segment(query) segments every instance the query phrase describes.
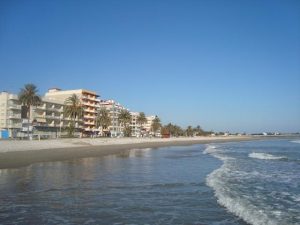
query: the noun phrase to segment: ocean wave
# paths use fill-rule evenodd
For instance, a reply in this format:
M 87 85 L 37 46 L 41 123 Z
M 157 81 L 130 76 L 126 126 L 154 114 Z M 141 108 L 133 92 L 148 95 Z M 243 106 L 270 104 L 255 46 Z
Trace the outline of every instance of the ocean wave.
M 203 154 L 210 154 L 218 152 L 217 147 L 213 145 L 207 145 L 207 146 L 203 152 Z
M 263 153 L 259 153 L 253 152 L 248 155 L 251 158 L 266 160 L 275 160 L 286 159 L 286 157 L 280 156 L 275 156 L 271 154 Z
M 290 142 L 295 143 L 296 143 L 300 144 L 300 140 L 295 140 Z
M 232 189 L 227 185 L 225 180 L 223 179 L 226 174 L 231 172 L 228 167 L 228 163 L 225 161 L 223 165 L 218 169 L 209 174 L 206 180 L 207 185 L 214 189 L 217 199 L 219 204 L 225 207 L 232 213 L 241 218 L 248 223 L 255 225 L 277 225 L 278 223 L 273 219 L 269 218 L 265 211 L 252 204 L 247 198 L 241 198 L 237 196 L 239 195 L 232 194 Z

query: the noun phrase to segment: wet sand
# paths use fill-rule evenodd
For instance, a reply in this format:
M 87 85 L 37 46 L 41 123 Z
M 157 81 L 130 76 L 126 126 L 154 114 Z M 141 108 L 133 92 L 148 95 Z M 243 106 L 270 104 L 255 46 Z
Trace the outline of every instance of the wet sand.
M 71 160 L 80 158 L 95 157 L 100 157 L 112 154 L 119 154 L 127 150 L 134 149 L 167 147 L 168 146 L 184 146 L 196 144 L 214 143 L 221 142 L 226 142 L 247 141 L 251 140 L 262 139 L 251 137 L 246 136 L 242 137 L 234 137 L 212 138 L 209 137 L 205 138 L 189 138 L 182 138 L 167 140 L 158 139 L 149 141 L 145 140 L 137 143 L 130 143 L 130 141 L 120 141 L 102 144 L 94 145 L 83 145 L 79 144 L 79 147 L 74 146 L 70 147 L 56 148 L 58 147 L 53 148 L 45 146 L 46 142 L 41 141 L 37 143 L 44 147 L 42 149 L 14 151 L 4 151 L 2 146 L 2 152 L 0 152 L 0 169 L 11 168 L 15 168 L 27 166 L 34 163 L 41 162 L 58 161 Z M 26 145 L 23 144 L 24 149 L 26 149 Z M 26 142 L 32 144 L 32 142 L 28 141 Z M 10 144 L 9 141 L 5 144 Z

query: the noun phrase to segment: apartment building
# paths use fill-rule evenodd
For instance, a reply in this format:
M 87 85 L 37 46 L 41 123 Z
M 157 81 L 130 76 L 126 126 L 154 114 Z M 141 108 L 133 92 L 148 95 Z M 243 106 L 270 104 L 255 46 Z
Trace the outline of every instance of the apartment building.
M 131 112 L 132 120 L 130 126 L 131 126 L 132 136 L 137 137 L 139 137 L 144 136 L 142 137 L 149 136 L 160 136 L 160 131 L 157 131 L 155 134 L 152 130 L 152 126 L 153 120 L 157 117 L 153 115 L 147 116 L 146 115 L 147 122 L 143 124 L 141 124 L 137 123 L 137 118 L 139 117 L 140 113 L 136 112 Z
M 140 137 L 141 135 L 141 127 L 139 123 L 137 123 L 137 118 L 138 118 L 140 113 L 138 112 L 130 112 L 131 116 L 131 121 L 130 125 L 131 129 L 131 136 L 136 137 Z
M 18 96 L 15 94 L 4 92 L 0 92 L 0 130 L 8 130 L 8 136 L 11 138 L 18 138 L 27 137 L 27 131 L 29 131 L 30 136 L 35 135 L 41 137 L 48 138 L 52 138 L 60 136 L 62 134 L 66 134 L 66 128 L 70 126 L 71 118 L 64 118 L 63 114 L 64 102 L 51 100 L 46 97 L 41 97 L 42 103 L 38 106 L 31 106 L 30 120 L 23 118 L 27 115 L 22 115 L 22 107 L 18 100 Z M 76 120 L 75 128 L 77 128 L 77 132 L 82 127 L 80 121 L 81 120 Z
M 56 88 L 52 88 L 54 89 L 49 89 L 45 96 L 48 99 L 52 101 L 54 100 L 63 102 L 69 97 L 74 94 L 76 94 L 81 101 L 82 104 L 84 109 L 83 122 L 83 129 L 87 135 L 88 134 L 89 134 L 99 130 L 95 127 L 96 114 L 97 110 L 99 107 L 100 100 L 97 98 L 99 97 L 95 92 L 87 90 L 82 89 L 70 90 L 63 90 Z
M 42 97 L 42 103 L 38 106 L 32 107 L 31 113 L 36 135 L 41 135 L 47 137 L 58 137 L 62 135 L 66 135 L 66 128 L 70 126 L 72 118 L 66 118 L 63 113 L 64 107 L 64 102 L 62 101 L 50 99 L 47 97 Z M 77 133 L 79 136 L 79 133 L 82 128 L 82 119 L 75 119 L 75 134 Z
M 153 136 L 152 129 L 152 123 L 155 118 L 156 117 L 152 115 L 150 116 L 146 116 L 147 121 L 143 126 L 143 127 L 147 133 L 152 134 Z
M 21 110 L 21 106 L 18 101 L 18 97 L 17 95 L 6 92 L 1 92 L 0 95 L 0 130 L 7 130 L 9 135 L 9 137 L 17 137 L 18 133 L 21 129 L 22 127 Z
M 116 102 L 113 100 L 104 100 L 100 101 L 100 108 L 105 108 L 109 113 L 111 120 L 111 126 L 109 126 L 108 130 L 101 130 L 101 127 L 100 130 L 101 135 L 102 133 L 107 131 L 110 132 L 110 136 L 113 137 L 123 136 L 123 127 L 120 125 L 118 120 L 120 112 L 126 108 L 121 105 L 121 104 Z
M 146 116 L 147 121 L 148 122 L 144 124 L 143 127 L 145 129 L 146 133 L 150 135 L 150 136 L 154 136 L 159 137 L 161 136 L 161 131 L 160 129 L 158 130 L 154 133 L 152 129 L 152 126 L 153 120 L 157 117 L 153 115 L 150 116 Z

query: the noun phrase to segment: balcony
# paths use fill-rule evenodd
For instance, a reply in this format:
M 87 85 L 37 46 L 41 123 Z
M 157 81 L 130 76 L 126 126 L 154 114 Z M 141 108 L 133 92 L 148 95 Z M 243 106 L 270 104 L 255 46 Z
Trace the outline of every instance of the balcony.
M 21 105 L 11 104 L 8 105 L 9 109 L 14 110 L 21 110 Z
M 46 110 L 46 106 L 45 105 L 41 105 L 39 106 L 38 106 L 34 109 L 37 110 Z
M 96 124 L 94 122 L 88 121 L 84 121 L 84 125 L 90 125 L 94 126 Z
M 21 128 L 22 126 L 22 124 L 20 123 L 8 123 L 8 128 Z
M 95 103 L 86 101 L 83 101 L 82 104 L 86 106 L 96 107 L 94 106 L 96 106 Z
M 59 116 L 50 115 L 47 115 L 43 117 L 47 119 L 58 120 L 63 120 L 63 118 Z
M 85 115 L 84 114 L 84 119 L 95 119 L 95 116 Z
M 63 112 L 63 109 L 61 108 L 54 108 L 50 107 L 45 109 L 48 111 L 59 112 Z
M 73 121 L 73 118 L 67 117 L 69 118 L 61 118 L 61 120 L 66 121 Z M 82 120 L 77 118 L 76 117 L 75 122 L 78 122 Z
M 84 109 L 84 112 L 95 113 L 96 113 L 95 109 L 91 110 L 92 109 Z
M 8 115 L 9 119 L 21 119 L 21 114 L 10 114 Z

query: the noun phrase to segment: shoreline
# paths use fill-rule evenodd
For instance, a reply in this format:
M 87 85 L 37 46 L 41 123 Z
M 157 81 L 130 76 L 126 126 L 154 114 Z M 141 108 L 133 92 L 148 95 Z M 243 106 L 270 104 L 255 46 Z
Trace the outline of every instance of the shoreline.
M 227 142 L 252 141 L 253 140 L 262 140 L 267 138 L 257 137 L 244 136 L 240 137 L 210 137 L 188 138 L 155 139 L 135 139 L 131 138 L 111 139 L 81 139 L 57 140 L 35 141 L 5 141 L 1 143 L 0 152 L 0 169 L 18 168 L 28 166 L 34 163 L 71 160 L 82 158 L 97 157 L 101 157 L 114 154 L 118 154 L 131 149 L 156 148 L 175 146 L 185 146 L 199 144 Z M 48 145 L 53 141 L 57 142 L 53 145 Z M 61 147 L 58 146 L 61 142 Z M 15 147 L 13 150 L 11 146 Z M 30 148 L 34 145 L 33 149 Z

